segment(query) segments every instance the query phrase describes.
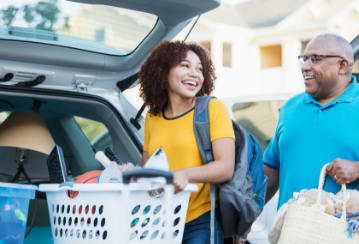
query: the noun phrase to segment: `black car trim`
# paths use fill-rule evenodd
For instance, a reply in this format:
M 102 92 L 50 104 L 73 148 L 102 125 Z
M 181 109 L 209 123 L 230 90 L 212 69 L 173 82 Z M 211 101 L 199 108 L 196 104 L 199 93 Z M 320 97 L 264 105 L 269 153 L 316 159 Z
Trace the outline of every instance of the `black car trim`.
M 125 119 L 121 112 L 116 108 L 106 99 L 102 97 L 91 94 L 77 93 L 69 91 L 53 90 L 51 89 L 37 88 L 17 87 L 5 85 L 0 85 L 0 91 L 12 91 L 20 93 L 36 94 L 45 95 L 50 95 L 62 97 L 80 98 L 84 98 L 90 100 L 95 100 L 102 103 L 106 105 L 115 113 L 119 120 L 121 124 L 138 150 L 142 154 L 143 150 L 143 146 L 131 128 L 129 123 Z
M 124 79 L 117 82 L 116 85 L 122 92 L 126 90 L 134 83 L 138 80 L 138 72 Z
M 3 77 L 5 78 L 0 78 L 0 82 L 6 82 L 11 80 L 14 76 L 14 74 L 12 73 L 8 73 Z
M 355 37 L 350 43 L 351 47 L 352 45 L 354 57 L 354 62 L 358 60 L 359 58 L 359 35 Z

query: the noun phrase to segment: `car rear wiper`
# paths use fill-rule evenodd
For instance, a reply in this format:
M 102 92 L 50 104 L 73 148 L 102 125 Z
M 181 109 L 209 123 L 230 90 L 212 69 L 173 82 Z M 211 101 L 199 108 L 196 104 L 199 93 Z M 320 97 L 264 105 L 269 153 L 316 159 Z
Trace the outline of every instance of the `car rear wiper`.
M 12 73 L 8 73 L 3 77 L 5 78 L 0 78 L 0 82 L 6 82 L 11 80 L 14 76 L 14 74 Z

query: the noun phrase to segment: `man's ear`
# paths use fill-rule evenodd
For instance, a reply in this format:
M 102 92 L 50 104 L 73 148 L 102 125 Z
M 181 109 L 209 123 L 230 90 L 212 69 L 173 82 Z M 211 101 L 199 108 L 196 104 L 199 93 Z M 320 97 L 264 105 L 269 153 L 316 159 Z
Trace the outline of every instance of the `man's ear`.
M 350 69 L 350 65 L 349 61 L 345 59 L 341 59 L 339 65 L 340 65 L 339 70 L 339 74 L 342 75 L 346 74 L 349 70 Z

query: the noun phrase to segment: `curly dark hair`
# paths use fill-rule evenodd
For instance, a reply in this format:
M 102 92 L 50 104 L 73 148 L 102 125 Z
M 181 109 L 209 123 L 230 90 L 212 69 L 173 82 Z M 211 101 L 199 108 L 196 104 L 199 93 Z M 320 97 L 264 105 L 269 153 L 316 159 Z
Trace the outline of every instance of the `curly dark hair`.
M 205 48 L 195 43 L 186 43 L 183 41 L 164 41 L 156 48 L 153 51 L 143 64 L 139 73 L 140 96 L 149 108 L 149 114 L 156 115 L 160 114 L 161 110 L 168 101 L 167 89 L 168 85 L 168 76 L 171 68 L 172 68 L 179 64 L 186 56 L 188 51 L 192 51 L 200 58 L 203 68 L 203 73 L 204 81 L 201 89 L 195 96 L 202 96 L 211 94 L 214 89 L 214 81 L 216 80 L 215 69 L 211 59 L 209 51 Z

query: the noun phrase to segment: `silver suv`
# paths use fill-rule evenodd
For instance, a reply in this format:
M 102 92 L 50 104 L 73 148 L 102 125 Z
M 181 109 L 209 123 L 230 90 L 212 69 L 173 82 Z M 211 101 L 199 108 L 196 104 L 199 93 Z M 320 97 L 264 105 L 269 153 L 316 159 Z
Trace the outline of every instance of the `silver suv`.
M 136 85 L 138 81 L 136 74 L 153 47 L 162 40 L 171 40 L 197 16 L 218 7 L 220 2 L 216 0 L 86 0 L 13 0 L 0 2 L 0 108 L 1 116 L 5 117 L 16 111 L 27 111 L 39 114 L 44 120 L 56 144 L 63 149 L 69 176 L 76 176 L 88 171 L 101 169 L 101 165 L 95 158 L 95 151 L 103 148 L 93 148 L 78 122 L 82 119 L 100 122 L 107 130 L 115 153 L 125 162 L 140 164 L 142 153 L 144 119 L 141 115 L 133 124 L 130 119 L 135 117 L 138 111 L 123 93 L 127 89 Z M 26 239 L 24 243 L 52 243 L 50 223 L 45 195 L 38 193 L 38 210 L 34 228 Z M 29 161 L 24 167 L 31 180 L 37 184 L 49 182 L 49 177 L 46 165 L 46 155 L 32 151 L 29 156 Z M 16 173 L 15 155 L 10 147 L 0 147 L 0 182 L 10 182 Z M 33 202 L 27 218 L 32 219 Z

